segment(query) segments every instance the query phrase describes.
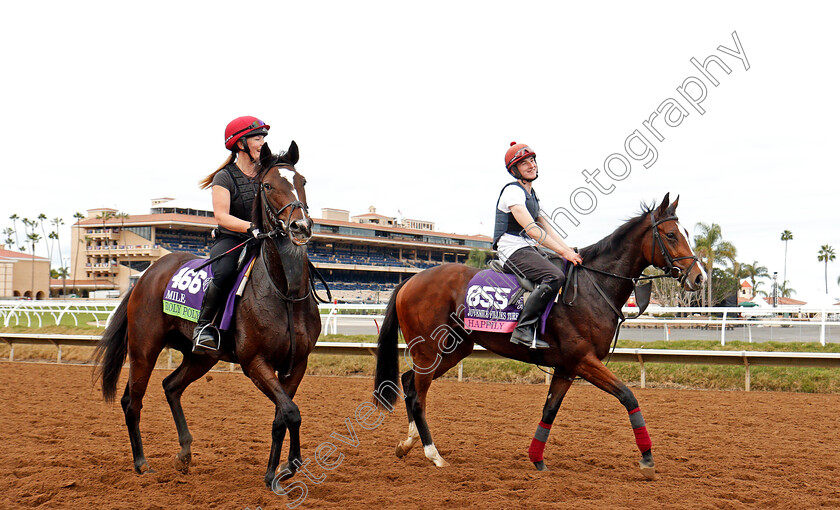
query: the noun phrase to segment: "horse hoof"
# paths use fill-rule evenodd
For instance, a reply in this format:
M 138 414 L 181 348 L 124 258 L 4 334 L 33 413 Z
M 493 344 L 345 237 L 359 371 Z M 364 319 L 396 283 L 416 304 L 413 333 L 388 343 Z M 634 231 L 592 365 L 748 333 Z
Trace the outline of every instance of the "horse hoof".
M 433 461 L 436 466 L 440 468 L 449 467 L 450 465 L 448 462 L 441 458 L 438 459 Z
M 640 470 L 644 477 L 648 480 L 655 480 L 655 470 L 654 465 L 652 461 L 646 461 L 643 459 L 639 461 Z
M 156 471 L 150 467 L 148 463 L 144 463 L 139 466 L 136 466 L 135 469 L 136 473 L 141 475 L 148 474 L 156 473 Z
M 548 469 L 544 462 L 545 461 L 539 461 L 534 463 L 535 466 L 538 471 L 547 471 Z
M 180 453 L 175 456 L 173 463 L 174 463 L 174 468 L 179 472 L 183 474 L 188 474 L 189 470 L 189 466 L 191 462 L 191 454 L 188 454 L 182 457 Z
M 403 443 L 401 443 L 396 446 L 396 448 L 395 452 L 397 457 L 400 458 L 404 457 L 407 452 L 403 449 L 402 444 Z

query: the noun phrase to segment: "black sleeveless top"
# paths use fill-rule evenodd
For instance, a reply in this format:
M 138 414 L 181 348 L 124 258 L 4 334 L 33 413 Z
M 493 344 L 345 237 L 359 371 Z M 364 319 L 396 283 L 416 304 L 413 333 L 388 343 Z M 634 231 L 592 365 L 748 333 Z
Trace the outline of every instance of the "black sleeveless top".
M 526 196 L 526 200 L 525 205 L 532 218 L 536 219 L 539 215 L 539 201 L 535 191 L 532 189 L 530 195 L 518 181 L 514 181 L 504 186 L 500 192 L 496 205 L 493 243 L 492 248 L 497 250 L 497 244 L 502 235 L 506 233 L 514 235 L 519 235 L 526 228 L 518 223 L 512 213 L 505 213 L 498 209 L 499 201 L 504 190 L 509 186 L 515 185 L 522 189 Z

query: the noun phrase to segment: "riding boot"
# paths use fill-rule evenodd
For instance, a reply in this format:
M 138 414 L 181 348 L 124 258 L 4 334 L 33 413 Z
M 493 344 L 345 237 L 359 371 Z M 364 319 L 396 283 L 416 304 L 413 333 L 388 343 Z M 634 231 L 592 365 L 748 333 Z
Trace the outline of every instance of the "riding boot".
M 548 343 L 540 339 L 538 333 L 540 317 L 545 310 L 549 302 L 555 298 L 556 294 L 553 290 L 551 285 L 543 283 L 538 286 L 531 294 L 527 300 L 519 317 L 518 323 L 511 337 L 511 342 L 514 343 L 528 346 L 532 349 L 543 349 L 551 347 Z
M 218 329 L 211 323 L 225 300 L 225 292 L 211 280 L 205 292 L 197 323 L 193 333 L 193 341 L 194 343 L 193 352 L 199 353 L 219 350 L 220 341 Z

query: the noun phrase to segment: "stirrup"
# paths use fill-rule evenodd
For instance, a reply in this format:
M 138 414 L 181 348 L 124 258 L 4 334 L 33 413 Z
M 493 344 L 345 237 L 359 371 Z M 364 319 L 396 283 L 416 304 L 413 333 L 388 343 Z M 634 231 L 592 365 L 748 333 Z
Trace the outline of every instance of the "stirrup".
M 533 350 L 550 348 L 550 344 L 538 338 L 537 337 L 537 327 L 532 328 L 532 335 L 531 342 L 523 339 L 517 338 L 512 334 L 509 342 L 516 344 L 526 346 Z
M 208 323 L 197 330 L 197 335 L 194 331 L 193 347 L 192 352 L 202 354 L 200 353 L 218 351 L 221 346 L 221 336 L 219 330 L 212 323 Z M 211 337 L 215 344 L 215 345 L 210 344 L 211 341 L 205 337 L 205 333 Z

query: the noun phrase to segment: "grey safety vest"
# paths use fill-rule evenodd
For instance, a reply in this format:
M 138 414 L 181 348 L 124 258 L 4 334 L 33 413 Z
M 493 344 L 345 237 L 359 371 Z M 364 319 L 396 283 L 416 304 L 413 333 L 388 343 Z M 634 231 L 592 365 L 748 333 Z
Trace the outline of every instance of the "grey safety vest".
M 497 244 L 502 235 L 506 233 L 514 235 L 520 235 L 525 228 L 518 223 L 512 213 L 504 213 L 498 208 L 501 195 L 508 186 L 515 185 L 522 189 L 526 196 L 525 206 L 528 211 L 535 220 L 539 215 L 539 200 L 533 187 L 530 195 L 518 181 L 514 181 L 505 185 L 502 189 L 497 200 L 495 214 L 495 219 L 493 243 L 492 248 L 497 250 Z
M 259 183 L 248 178 L 233 162 L 224 167 L 224 169 L 234 181 L 234 189 L 230 190 L 230 208 L 229 213 L 235 217 L 250 222 L 252 219 L 252 209 L 254 201 L 259 190 Z M 229 235 L 240 236 L 243 234 L 219 227 L 220 233 Z

